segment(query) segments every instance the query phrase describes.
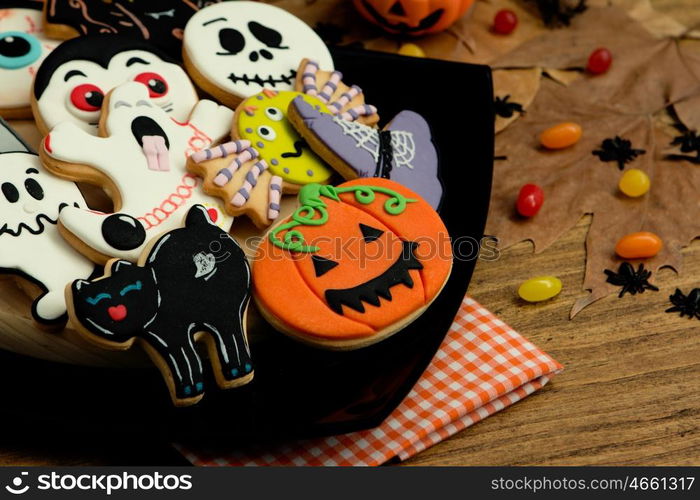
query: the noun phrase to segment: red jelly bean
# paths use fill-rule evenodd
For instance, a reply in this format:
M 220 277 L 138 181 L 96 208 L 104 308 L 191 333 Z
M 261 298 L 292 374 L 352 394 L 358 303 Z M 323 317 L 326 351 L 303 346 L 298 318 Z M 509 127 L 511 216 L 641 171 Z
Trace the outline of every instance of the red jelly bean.
M 503 9 L 498 11 L 494 18 L 493 26 L 493 30 L 495 33 L 507 35 L 513 32 L 517 26 L 518 22 L 517 14 L 509 9 Z
M 598 48 L 590 54 L 587 65 L 588 72 L 595 75 L 602 74 L 608 71 L 612 62 L 612 54 L 607 48 Z
M 516 209 L 519 214 L 524 217 L 532 217 L 536 215 L 542 207 L 544 200 L 544 192 L 540 187 L 534 184 L 526 184 L 521 189 L 518 196 L 516 204 Z

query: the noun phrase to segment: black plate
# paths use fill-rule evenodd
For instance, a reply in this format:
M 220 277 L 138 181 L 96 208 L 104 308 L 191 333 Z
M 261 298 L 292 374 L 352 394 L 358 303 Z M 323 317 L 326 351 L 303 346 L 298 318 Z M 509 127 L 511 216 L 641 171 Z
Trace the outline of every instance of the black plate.
M 202 402 L 193 408 L 173 409 L 160 376 L 155 369 L 132 370 L 96 369 L 52 363 L 0 352 L 0 374 L 4 380 L 2 417 L 5 429 L 13 429 L 16 437 L 26 431 L 35 436 L 43 430 L 52 435 L 65 433 L 130 434 L 148 433 L 167 440 L 187 439 L 226 438 L 226 443 L 340 433 L 376 426 L 401 402 L 433 357 L 449 327 L 467 289 L 475 263 L 473 242 L 481 240 L 487 213 L 493 162 L 493 123 L 491 74 L 488 67 L 338 48 L 333 52 L 337 67 L 343 71 L 345 81 L 359 84 L 387 121 L 402 109 L 411 109 L 423 114 L 431 125 L 441 160 L 441 173 L 446 192 L 441 212 L 452 237 L 463 242 L 447 285 L 425 314 L 404 330 L 378 345 L 352 352 L 329 352 L 305 347 L 272 330 L 252 346 L 257 373 L 251 385 L 233 391 L 208 390 Z M 208 388 L 216 387 L 211 375 L 207 381 Z

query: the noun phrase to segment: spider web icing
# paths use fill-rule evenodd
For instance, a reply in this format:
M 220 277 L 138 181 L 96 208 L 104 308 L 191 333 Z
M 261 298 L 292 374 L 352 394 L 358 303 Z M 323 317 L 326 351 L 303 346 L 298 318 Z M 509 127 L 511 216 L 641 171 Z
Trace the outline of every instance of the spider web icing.
M 350 122 L 334 116 L 333 120 L 342 130 L 345 135 L 351 137 L 355 142 L 357 148 L 362 148 L 370 154 L 376 163 L 379 159 L 380 142 L 378 130 L 355 122 Z M 415 157 L 415 143 L 412 132 L 402 131 L 391 131 L 391 143 L 393 155 L 393 163 L 395 168 L 406 167 L 413 170 L 412 162 Z

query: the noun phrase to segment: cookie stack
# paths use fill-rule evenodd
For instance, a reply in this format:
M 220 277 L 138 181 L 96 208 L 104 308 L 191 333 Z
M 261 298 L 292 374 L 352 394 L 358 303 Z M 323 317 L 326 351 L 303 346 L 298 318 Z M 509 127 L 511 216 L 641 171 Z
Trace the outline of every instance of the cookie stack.
M 442 198 L 437 155 L 427 122 L 416 113 L 405 109 L 380 129 L 378 107 L 367 102 L 362 88 L 345 81 L 326 46 L 310 27 L 282 9 L 258 2 L 223 2 L 203 7 L 194 2 L 139 2 L 96 2 L 88 9 L 71 9 L 72 1 L 49 0 L 43 8 L 41 2 L 0 2 L 0 115 L 7 120 L 32 117 L 42 137 L 37 154 L 4 120 L 0 128 L 2 272 L 14 276 L 34 300 L 30 310 L 36 323 L 56 336 L 68 330 L 101 349 L 126 350 L 137 342 L 161 371 L 175 405 L 192 405 L 204 396 L 204 358 L 196 344 L 205 345 L 219 387 L 236 388 L 253 380 L 254 368 L 246 330 L 246 316 L 251 295 L 263 317 L 279 331 L 311 346 L 338 350 L 363 348 L 398 332 L 425 311 L 445 285 L 452 268 L 451 242 L 437 210 Z M 70 39 L 61 43 L 43 35 Z

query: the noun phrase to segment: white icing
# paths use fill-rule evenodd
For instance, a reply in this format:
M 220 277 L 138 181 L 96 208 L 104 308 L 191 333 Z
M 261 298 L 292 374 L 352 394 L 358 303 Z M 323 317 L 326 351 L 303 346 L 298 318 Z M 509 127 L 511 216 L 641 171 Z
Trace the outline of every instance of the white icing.
M 106 126 L 108 137 L 103 138 L 90 135 L 71 122 L 60 123 L 49 135 L 51 151 L 46 153 L 58 160 L 90 166 L 108 176 L 114 183 L 123 204 L 119 211 L 140 220 L 146 230 L 146 242 L 159 234 L 179 227 L 189 207 L 195 204 L 202 204 L 217 211 L 217 225 L 225 230 L 229 229 L 233 219 L 224 212 L 222 206 L 215 198 L 205 195 L 201 189 L 200 180 L 185 170 L 186 159 L 189 154 L 207 147 L 228 135 L 233 114 L 231 110 L 204 99 L 196 105 L 189 122 L 181 124 L 173 120 L 160 107 L 149 105 L 146 86 L 131 81 L 116 88 L 111 95 Z M 120 251 L 110 246 L 102 236 L 101 225 L 107 215 L 91 211 L 67 208 L 61 213 L 61 222 L 70 232 L 101 254 L 136 261 L 144 246 L 127 251 Z M 147 158 L 132 131 L 132 121 L 139 116 L 153 119 L 167 135 L 169 143 L 169 170 L 149 170 Z
M 36 154 L 18 153 L 0 153 L 0 184 L 12 184 L 19 194 L 17 201 L 12 202 L 4 195 L 7 185 L 0 194 L 0 267 L 6 270 L 24 273 L 48 291 L 37 303 L 37 315 L 47 321 L 58 319 L 66 312 L 64 287 L 75 279 L 88 278 L 93 269 L 93 264 L 76 252 L 61 236 L 55 223 L 59 215 L 59 206 L 63 203 L 85 205 L 82 195 L 74 183 L 60 179 L 45 171 Z M 43 189 L 43 197 L 38 200 L 31 196 L 25 186 L 26 179 L 34 179 Z M 27 169 L 35 169 L 40 173 L 27 173 Z M 29 227 L 19 227 L 22 222 Z M 40 213 L 45 216 L 37 220 Z
M 369 153 L 372 157 L 375 163 L 379 160 L 380 145 L 379 134 L 377 129 L 355 122 L 350 122 L 334 116 L 333 121 L 340 126 L 344 134 L 352 138 L 356 143 L 356 148 L 361 148 Z M 392 130 L 390 133 L 391 141 L 393 166 L 398 168 L 405 167 L 412 169 L 414 168 L 413 161 L 416 156 L 416 147 L 412 132 L 402 131 L 396 131 Z
M 161 97 L 152 97 L 152 101 L 165 110 L 176 120 L 183 122 L 187 120 L 190 112 L 198 100 L 195 88 L 187 75 L 179 65 L 164 61 L 154 54 L 143 50 L 128 50 L 116 54 L 110 61 L 107 69 L 94 62 L 77 59 L 65 63 L 57 68 L 52 75 L 47 86 L 41 95 L 37 107 L 41 118 L 49 131 L 62 121 L 71 121 L 84 130 L 97 136 L 97 126 L 100 116 L 100 111 L 85 111 L 78 108 L 71 102 L 71 93 L 78 85 L 89 84 L 97 86 L 105 95 L 115 87 L 126 82 L 130 82 L 143 73 L 154 73 L 160 75 L 168 85 L 168 92 Z M 126 63 L 133 58 L 138 58 L 149 64 L 136 62 L 127 67 Z M 72 71 L 81 71 L 85 76 L 76 74 L 65 81 L 65 77 Z
M 60 42 L 48 39 L 43 36 L 43 19 L 41 10 L 14 8 L 12 9 L 0 9 L 0 39 L 3 38 L 3 33 L 14 31 L 23 32 L 36 39 L 41 44 L 41 53 L 40 57 L 28 65 L 13 69 L 0 67 L 0 108 L 28 108 L 30 104 L 30 89 L 33 78 L 42 61 Z
M 293 90 L 294 77 L 285 82 L 280 82 L 282 76 L 288 77 L 293 75 L 302 59 L 307 57 L 316 61 L 325 69 L 333 71 L 333 61 L 326 45 L 308 25 L 283 9 L 262 3 L 246 1 L 235 1 L 211 5 L 197 12 L 189 21 L 185 29 L 183 45 L 188 58 L 205 79 L 225 91 L 242 98 L 256 94 L 264 87 L 276 90 Z M 279 33 L 281 37 L 280 48 L 267 45 L 252 34 L 250 23 L 258 23 Z M 242 50 L 232 55 L 221 43 L 222 30 L 236 30 L 244 42 Z M 236 83 L 229 78 L 233 73 L 240 79 Z M 257 77 L 266 82 L 262 84 L 252 81 Z

